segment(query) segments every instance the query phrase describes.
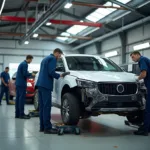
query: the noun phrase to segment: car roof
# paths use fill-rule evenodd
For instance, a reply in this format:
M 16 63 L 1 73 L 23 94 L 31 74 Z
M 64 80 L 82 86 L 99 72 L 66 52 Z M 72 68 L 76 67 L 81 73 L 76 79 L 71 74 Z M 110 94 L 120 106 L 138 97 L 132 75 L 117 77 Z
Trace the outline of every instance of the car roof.
M 105 58 L 98 55 L 94 55 L 86 54 L 65 54 L 61 57 L 74 57 L 72 56 L 78 57 L 76 56 L 83 57 L 93 57 L 98 59 L 99 58 L 103 58 L 101 59 Z M 106 59 L 107 59 L 107 58 L 106 57 Z
M 76 56 L 83 57 L 81 56 L 92 57 L 97 57 L 95 55 L 83 54 L 66 54 L 62 56 L 67 57 L 72 56 Z

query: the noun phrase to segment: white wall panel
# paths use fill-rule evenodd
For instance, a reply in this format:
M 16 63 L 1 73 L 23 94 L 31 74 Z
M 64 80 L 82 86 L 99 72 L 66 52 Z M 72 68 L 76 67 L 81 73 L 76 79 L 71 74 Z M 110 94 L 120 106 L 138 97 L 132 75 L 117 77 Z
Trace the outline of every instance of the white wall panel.
M 144 29 L 143 31 L 143 26 L 138 27 L 128 31 L 127 34 L 127 42 L 128 44 L 136 42 L 141 41 L 144 39 L 150 38 L 150 24 L 146 24 L 145 26 L 144 24 Z
M 50 41 L 34 41 L 36 40 L 29 41 L 31 42 L 27 45 L 24 44 L 20 45 L 19 46 L 18 41 L 6 40 L 0 40 L 0 47 L 3 48 L 13 48 L 20 49 L 39 50 L 39 49 L 42 50 L 54 50 L 55 48 L 59 48 L 63 50 L 70 50 L 72 47 L 68 45 L 59 43 L 58 42 Z
M 107 51 L 111 49 L 118 48 L 116 47 L 121 47 L 121 41 L 119 36 L 116 36 L 112 37 L 108 38 L 110 39 L 104 40 L 101 44 L 101 50 L 102 52 Z
M 150 58 L 150 48 L 148 49 L 143 51 L 143 55 L 149 58 Z
M 18 57 L 14 56 L 6 56 L 8 55 L 4 56 L 4 67 L 9 66 L 9 63 L 21 63 L 24 59 L 25 61 L 25 57 L 21 56 L 16 56 Z M 40 63 L 43 57 L 35 57 L 32 62 L 33 63 L 37 64 Z
M 19 63 L 25 60 L 26 55 L 30 54 L 34 56 L 33 64 L 34 63 L 40 63 L 43 57 L 48 55 L 52 53 L 55 48 L 59 48 L 62 49 L 65 54 L 71 53 L 71 46 L 67 45 L 52 41 L 48 42 L 49 41 L 30 41 L 29 45 L 19 45 L 17 41 L 9 40 L 0 40 L 0 63 L 4 63 L 3 67 L 9 66 L 9 63 Z M 74 51 L 74 53 L 79 53 L 78 51 Z M 4 57 L 4 61 L 3 59 Z
M 0 63 L 3 63 L 3 55 L 0 54 Z
M 120 56 L 115 56 L 117 57 L 112 57 L 108 58 L 110 59 L 114 62 L 119 65 L 120 63 Z
M 139 42 L 132 44 L 131 43 L 128 47 L 127 45 L 127 52 L 132 52 L 134 50 L 133 47 L 140 44 L 148 42 L 150 42 L 150 40 L 146 40 Z M 141 49 L 141 51 L 142 51 L 142 50 Z
M 19 49 L 21 50 L 17 49 L 16 50 L 12 49 L 1 49 L 0 47 L 0 54 L 3 54 L 8 55 L 6 54 L 12 55 L 10 54 L 15 55 L 29 55 L 27 54 L 35 55 L 39 55 L 39 56 L 43 55 L 43 50 L 39 50 L 35 51 L 36 50 L 29 50 L 31 51 L 27 50 L 25 50 Z
M 84 53 L 87 54 L 97 54 L 97 49 L 95 44 L 93 44 L 85 48 Z

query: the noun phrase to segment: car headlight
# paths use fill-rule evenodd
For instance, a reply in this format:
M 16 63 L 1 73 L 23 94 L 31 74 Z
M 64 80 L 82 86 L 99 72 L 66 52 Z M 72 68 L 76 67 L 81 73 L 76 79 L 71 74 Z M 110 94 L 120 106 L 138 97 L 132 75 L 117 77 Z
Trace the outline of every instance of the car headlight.
M 145 84 L 143 79 L 138 81 L 138 85 L 140 89 L 145 89 L 145 87 L 146 89 Z
M 94 82 L 86 80 L 78 79 L 76 81 L 78 86 L 81 87 L 88 88 L 92 88 L 96 87 L 97 84 Z
M 32 87 L 32 84 L 29 82 L 27 82 L 27 87 Z

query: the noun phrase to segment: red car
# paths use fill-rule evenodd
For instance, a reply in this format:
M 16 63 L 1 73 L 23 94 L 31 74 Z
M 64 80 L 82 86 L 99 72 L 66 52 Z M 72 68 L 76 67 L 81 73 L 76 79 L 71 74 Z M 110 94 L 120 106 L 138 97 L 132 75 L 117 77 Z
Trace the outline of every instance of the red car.
M 33 102 L 35 93 L 34 85 L 35 81 L 34 77 L 29 77 L 27 80 L 27 84 L 26 95 L 26 99 L 32 102 Z M 10 100 L 12 100 L 14 96 L 15 98 L 16 94 L 16 88 L 15 84 L 16 78 L 16 73 L 14 73 L 14 76 L 13 74 L 11 81 L 10 79 L 9 90 Z M 32 72 L 36 74 L 37 72 L 36 71 Z

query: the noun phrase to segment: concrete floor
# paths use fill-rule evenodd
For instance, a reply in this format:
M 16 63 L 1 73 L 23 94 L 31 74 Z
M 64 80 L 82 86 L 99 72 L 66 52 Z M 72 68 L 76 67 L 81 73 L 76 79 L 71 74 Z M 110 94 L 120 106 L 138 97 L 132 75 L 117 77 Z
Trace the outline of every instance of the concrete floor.
M 74 135 L 66 135 L 62 136 L 52 135 L 44 135 L 43 133 L 39 133 L 39 122 L 38 118 L 33 118 L 29 120 L 20 120 L 14 118 L 14 106 L 6 106 L 4 102 L 0 109 L 0 150 L 58 150 L 62 149 L 65 150 L 82 150 L 80 149 L 87 150 L 111 150 L 115 149 L 122 150 L 150 150 L 150 136 L 148 137 L 138 136 L 134 136 L 132 133 L 135 129 L 125 126 L 124 123 L 125 118 L 114 115 L 103 115 L 99 117 L 93 117 L 88 120 L 81 121 L 79 125 L 83 131 L 82 135 L 78 136 Z M 53 121 L 60 121 L 59 110 L 53 108 L 53 116 L 52 114 Z M 25 110 L 33 109 L 33 105 L 27 105 Z

